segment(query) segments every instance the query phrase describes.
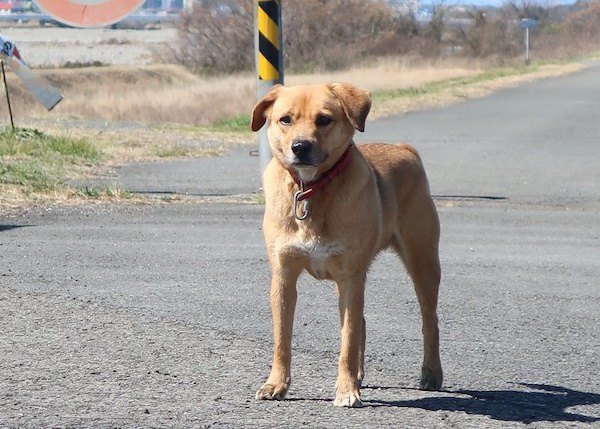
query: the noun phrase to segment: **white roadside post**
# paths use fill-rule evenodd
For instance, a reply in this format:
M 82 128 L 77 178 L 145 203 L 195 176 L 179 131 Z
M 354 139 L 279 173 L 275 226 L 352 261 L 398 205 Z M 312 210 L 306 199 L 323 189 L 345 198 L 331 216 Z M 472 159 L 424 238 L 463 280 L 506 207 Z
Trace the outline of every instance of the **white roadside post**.
M 261 99 L 275 84 L 283 84 L 284 79 L 283 68 L 283 40 L 281 28 L 281 2 L 277 0 L 255 0 L 255 27 L 254 31 L 255 37 L 255 50 L 257 83 L 256 88 L 257 100 Z M 258 132 L 259 151 L 261 171 L 262 176 L 272 156 L 270 150 L 267 137 L 267 123 Z
M 529 49 L 529 38 L 530 30 L 528 26 L 526 29 L 526 37 L 525 41 L 526 45 L 526 58 L 525 62 L 527 66 L 528 65 L 530 64 Z
M 521 28 L 525 30 L 525 65 L 530 65 L 530 29 L 537 27 L 537 20 L 530 18 L 522 18 L 520 24 Z

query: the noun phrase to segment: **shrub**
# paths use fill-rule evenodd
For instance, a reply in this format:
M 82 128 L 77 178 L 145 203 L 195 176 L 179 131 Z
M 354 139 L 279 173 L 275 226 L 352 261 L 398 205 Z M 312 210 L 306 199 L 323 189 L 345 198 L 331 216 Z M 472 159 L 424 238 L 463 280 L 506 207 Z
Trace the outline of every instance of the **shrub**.
M 339 69 L 378 56 L 400 55 L 415 49 L 426 51 L 431 50 L 429 40 L 440 42 L 443 31 L 443 19 L 438 19 L 424 27 L 419 25 L 411 14 L 402 16 L 395 13 L 390 4 L 383 0 L 302 0 L 304 1 L 283 1 L 284 58 L 286 69 L 294 71 L 303 71 Z M 250 70 L 254 67 L 253 0 L 204 0 L 198 2 L 192 11 L 185 14 L 179 27 L 180 43 L 171 49 L 168 60 L 182 64 L 196 73 L 219 74 Z
M 180 38 L 179 44 L 171 50 L 172 59 L 176 62 L 182 64 L 192 71 L 198 73 L 202 72 L 214 74 L 223 72 L 232 73 L 251 69 L 254 63 L 253 44 L 254 37 L 253 28 L 253 0 L 238 0 L 212 1 L 205 0 L 197 3 L 191 12 L 184 14 L 178 30 Z
M 535 18 L 539 24 L 532 31 L 531 46 L 538 58 L 554 59 L 596 49 L 600 43 L 600 3 L 589 3 L 543 7 L 535 0 L 509 0 L 501 8 L 449 7 L 439 0 L 427 21 L 420 21 L 411 13 L 401 13 L 387 0 L 283 0 L 284 61 L 287 71 L 306 72 L 341 69 L 379 57 L 409 55 L 427 58 L 438 57 L 446 53 L 471 57 L 495 59 L 502 63 L 515 58 L 523 52 L 523 32 L 519 24 L 522 18 Z M 198 0 L 193 10 L 185 15 L 179 27 L 180 42 L 171 49 L 167 61 L 182 64 L 194 72 L 214 75 L 252 70 L 254 66 L 254 0 Z

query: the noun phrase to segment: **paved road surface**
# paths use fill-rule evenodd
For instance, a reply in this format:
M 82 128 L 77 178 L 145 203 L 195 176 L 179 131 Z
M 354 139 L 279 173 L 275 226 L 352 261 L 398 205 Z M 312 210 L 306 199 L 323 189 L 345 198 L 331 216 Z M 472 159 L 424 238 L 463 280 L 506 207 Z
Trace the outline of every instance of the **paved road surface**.
M 492 195 L 502 195 L 523 203 L 540 202 L 548 203 L 600 201 L 600 114 L 600 64 L 596 63 L 588 69 L 559 79 L 548 79 L 520 87 L 501 91 L 489 97 L 457 105 L 451 108 L 408 115 L 399 119 L 391 118 L 379 121 L 364 138 L 391 141 L 397 140 L 397 136 L 416 143 L 429 169 L 433 188 L 438 193 L 449 193 Z
M 0 427 L 300 427 L 547 428 L 600 427 L 600 284 L 600 205 L 599 156 L 600 68 L 594 67 L 576 75 L 540 82 L 444 109 L 373 122 L 364 138 L 390 139 L 402 136 L 420 149 L 428 167 L 435 195 L 502 195 L 508 200 L 438 199 L 442 228 L 441 254 L 444 273 L 441 306 L 442 355 L 446 378 L 443 392 L 416 391 L 421 355 L 418 308 L 408 279 L 393 254 L 383 253 L 369 275 L 366 312 L 368 331 L 365 409 L 343 411 L 332 406 L 339 335 L 335 292 L 330 284 L 301 279 L 294 343 L 294 381 L 287 402 L 254 402 L 253 393 L 267 374 L 271 350 L 267 263 L 260 229 L 262 206 L 250 205 L 95 206 L 32 211 L 0 217 L 0 357 Z M 213 172 L 248 160 L 235 150 L 212 167 L 198 169 L 198 183 L 215 176 Z M 246 192 L 247 180 L 229 188 L 230 192 Z M 174 187 L 179 179 L 175 173 L 165 182 Z

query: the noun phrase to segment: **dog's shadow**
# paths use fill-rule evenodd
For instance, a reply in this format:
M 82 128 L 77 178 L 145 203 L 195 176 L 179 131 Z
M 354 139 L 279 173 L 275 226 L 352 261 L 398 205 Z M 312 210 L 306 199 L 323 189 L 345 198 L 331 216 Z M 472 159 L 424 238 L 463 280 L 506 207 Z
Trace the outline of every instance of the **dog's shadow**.
M 451 394 L 460 394 L 462 397 L 442 396 L 430 397 L 413 400 L 386 401 L 374 400 L 363 401 L 366 407 L 388 407 L 417 408 L 433 411 L 462 411 L 468 414 L 484 415 L 496 420 L 528 423 L 544 421 L 549 422 L 581 422 L 590 423 L 600 421 L 598 413 L 594 417 L 567 411 L 571 407 L 600 404 L 600 394 L 578 391 L 562 387 L 543 384 L 537 384 L 519 383 L 530 391 L 518 390 L 495 390 L 491 391 L 461 390 L 445 391 Z M 383 388 L 375 386 L 370 386 L 366 388 Z
M 9 231 L 13 229 L 24 228 L 32 226 L 33 225 L 24 225 L 6 224 L 0 224 L 0 232 Z

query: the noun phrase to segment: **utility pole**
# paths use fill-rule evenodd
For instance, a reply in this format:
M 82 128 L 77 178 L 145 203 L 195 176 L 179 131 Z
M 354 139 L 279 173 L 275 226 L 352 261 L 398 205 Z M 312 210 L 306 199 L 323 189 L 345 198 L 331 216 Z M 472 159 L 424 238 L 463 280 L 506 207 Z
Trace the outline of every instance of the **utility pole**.
M 283 40 L 281 26 L 281 2 L 277 0 L 255 0 L 255 40 L 257 100 L 262 99 L 275 84 L 283 84 L 284 79 L 283 66 Z M 267 123 L 258 133 L 260 164 L 262 175 L 272 157 L 267 136 Z

